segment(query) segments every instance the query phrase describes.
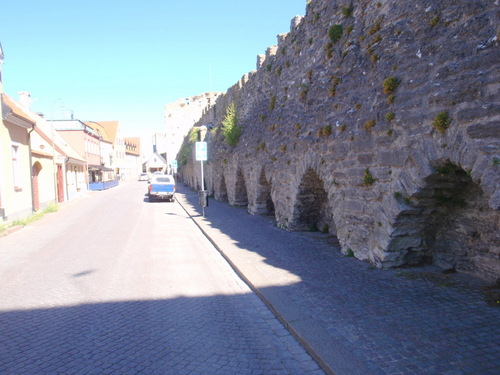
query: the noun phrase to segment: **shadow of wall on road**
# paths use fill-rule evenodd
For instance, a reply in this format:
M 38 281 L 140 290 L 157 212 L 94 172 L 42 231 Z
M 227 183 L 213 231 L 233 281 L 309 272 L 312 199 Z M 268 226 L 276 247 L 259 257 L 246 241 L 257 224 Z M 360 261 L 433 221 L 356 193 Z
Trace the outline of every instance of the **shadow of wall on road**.
M 282 364 L 288 360 L 284 354 L 294 345 L 296 350 L 299 346 L 290 342 L 290 336 L 284 337 L 285 327 L 275 327 L 267 320 L 274 319 L 271 313 L 262 313 L 263 304 L 253 294 L 219 295 L 204 297 L 179 297 L 170 299 L 111 302 L 28 310 L 0 311 L 0 374 L 61 373 L 99 374 L 103 373 L 130 374 L 134 373 L 162 374 L 195 372 L 200 373 L 240 373 L 242 362 L 261 374 L 271 371 L 268 365 L 271 361 L 284 372 L 293 373 L 302 370 L 298 363 L 288 368 Z
M 500 317 L 500 309 L 489 307 L 482 299 L 479 285 L 483 285 L 484 281 L 462 274 L 440 274 L 435 267 L 416 269 L 379 270 L 371 265 L 341 254 L 328 235 L 290 232 L 277 228 L 272 220 L 261 216 L 249 215 L 245 209 L 230 206 L 226 203 L 212 200 L 206 212 L 207 225 L 223 233 L 241 250 L 258 254 L 266 264 L 297 276 L 300 282 L 284 286 L 271 286 L 259 288 L 262 295 L 272 302 L 289 300 L 309 318 L 319 323 L 349 351 L 366 362 L 374 369 L 384 368 L 399 371 L 401 364 L 394 360 L 390 365 L 383 353 L 392 352 L 408 358 L 408 362 L 426 371 L 435 371 L 442 361 L 448 363 L 451 370 L 462 368 L 470 356 L 460 344 L 468 340 L 474 342 L 486 336 L 490 347 L 500 351 L 500 345 L 495 338 L 500 336 L 500 328 L 496 323 Z M 194 210 L 201 216 L 195 192 L 184 186 L 180 191 Z M 487 352 L 470 360 L 487 373 Z M 437 276 L 433 282 L 417 275 L 424 271 Z M 465 338 L 462 330 L 465 326 L 469 327 Z M 280 311 L 284 316 L 289 311 Z

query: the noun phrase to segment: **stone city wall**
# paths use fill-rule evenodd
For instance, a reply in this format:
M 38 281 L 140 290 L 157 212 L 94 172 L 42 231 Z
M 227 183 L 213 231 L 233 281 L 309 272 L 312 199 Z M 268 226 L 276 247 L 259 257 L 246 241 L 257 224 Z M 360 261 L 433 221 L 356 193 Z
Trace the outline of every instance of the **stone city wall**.
M 306 16 L 293 18 L 290 33 L 278 36 L 279 45 L 268 48 L 265 56 L 258 56 L 257 70 L 245 75 L 207 110 L 196 126 L 214 124 L 215 128 L 202 133 L 209 145 L 209 161 L 205 167 L 205 182 L 210 194 L 233 205 L 245 205 L 251 214 L 274 215 L 278 226 L 288 230 L 321 230 L 337 236 L 343 253 L 368 261 L 380 268 L 432 263 L 445 268 L 476 274 L 488 280 L 500 279 L 500 15 L 498 1 L 414 0 L 345 1 L 313 0 L 308 4 Z M 232 147 L 225 142 L 221 124 L 231 103 L 235 104 L 242 133 L 237 144 Z M 200 167 L 191 154 L 181 169 L 181 178 L 193 187 L 200 188 Z M 186 138 L 184 147 L 192 147 Z

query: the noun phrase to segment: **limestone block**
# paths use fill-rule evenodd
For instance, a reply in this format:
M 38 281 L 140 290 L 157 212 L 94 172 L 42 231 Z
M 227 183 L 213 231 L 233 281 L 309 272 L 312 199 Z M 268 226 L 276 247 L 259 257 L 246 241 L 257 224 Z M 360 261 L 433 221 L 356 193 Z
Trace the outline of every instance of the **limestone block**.
M 344 204 L 344 209 L 347 210 L 351 211 L 353 213 L 362 213 L 364 210 L 363 204 L 358 200 L 346 200 Z
M 291 21 L 290 29 L 293 30 L 297 28 L 300 24 L 304 17 L 305 16 L 296 15 Z
M 500 186 L 500 165 L 492 165 L 490 161 L 490 164 L 485 170 L 481 178 L 481 186 L 486 196 L 491 196 Z
M 278 47 L 279 46 L 275 45 L 267 48 L 266 53 L 266 59 L 272 56 L 275 56 L 277 51 Z
M 396 252 L 418 247 L 421 245 L 422 239 L 420 236 L 404 236 L 402 237 L 394 237 L 387 249 L 390 252 Z
M 280 33 L 282 34 L 278 34 L 277 37 L 278 44 L 283 43 L 288 35 L 290 33 Z
M 478 139 L 489 138 L 500 138 L 500 119 L 495 119 L 485 123 L 483 123 L 472 125 L 467 128 L 467 133 L 469 137 Z
M 377 157 L 378 165 L 387 166 L 404 166 L 409 154 L 407 150 L 396 150 L 390 151 L 386 150 L 382 150 L 377 152 Z
M 406 250 L 397 252 L 386 251 L 378 246 L 373 249 L 373 254 L 384 268 L 387 268 L 388 265 L 392 267 L 397 266 L 404 264 L 404 258 L 407 252 Z
M 340 160 L 345 159 L 349 151 L 349 144 L 345 142 L 336 142 L 333 146 L 332 150 L 332 154 L 335 159 Z
M 257 60 L 256 69 L 259 70 L 262 66 L 266 58 L 266 55 L 264 54 L 260 54 L 258 55 L 257 56 Z
M 426 155 L 420 151 L 414 151 L 411 153 L 411 157 L 415 164 L 418 170 L 419 174 L 421 178 L 428 176 L 434 173 L 434 169 L 430 164 L 428 159 Z
M 498 187 L 496 191 L 492 194 L 488 202 L 489 206 L 493 209 L 496 210 L 500 210 L 500 187 Z

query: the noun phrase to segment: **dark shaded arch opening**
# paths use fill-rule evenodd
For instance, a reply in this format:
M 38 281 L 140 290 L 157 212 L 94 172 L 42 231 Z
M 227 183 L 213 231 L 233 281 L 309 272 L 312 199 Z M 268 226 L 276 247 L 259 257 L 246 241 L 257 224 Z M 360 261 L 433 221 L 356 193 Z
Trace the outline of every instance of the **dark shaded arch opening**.
M 500 277 L 500 213 L 488 207 L 488 200 L 481 189 L 463 169 L 447 162 L 436 168 L 436 172 L 424 180 L 425 187 L 409 198 L 399 197 L 408 208 L 400 214 L 394 225 L 396 229 L 391 243 L 392 249 L 402 251 L 405 264 L 412 265 L 434 264 L 446 270 L 455 270 L 474 274 L 488 280 L 494 281 Z
M 222 174 L 219 186 L 217 199 L 221 201 L 226 202 L 228 201 L 227 190 L 227 188 L 225 178 Z
M 236 206 L 247 206 L 248 204 L 248 198 L 245 179 L 242 171 L 241 168 L 239 168 L 236 175 L 235 190 L 234 200 L 233 205 Z
M 326 233 L 336 233 L 335 226 L 332 217 L 332 213 L 330 208 L 327 194 L 323 186 L 323 182 L 313 170 L 309 168 L 304 175 L 298 189 L 295 206 L 294 207 L 292 220 L 289 226 L 290 229 L 295 230 L 320 231 Z
M 261 215 L 274 215 L 275 211 L 274 203 L 271 196 L 271 192 L 272 186 L 268 181 L 266 177 L 264 168 L 263 168 L 259 177 L 257 188 L 257 194 L 254 206 L 254 213 Z

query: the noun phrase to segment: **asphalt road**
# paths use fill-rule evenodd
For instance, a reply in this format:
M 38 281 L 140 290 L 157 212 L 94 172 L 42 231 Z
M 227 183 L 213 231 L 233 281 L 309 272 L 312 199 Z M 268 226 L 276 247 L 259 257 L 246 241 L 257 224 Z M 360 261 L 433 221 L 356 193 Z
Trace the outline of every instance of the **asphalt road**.
M 148 202 L 145 196 L 147 183 L 133 181 L 103 192 L 90 192 L 87 197 L 63 204 L 57 213 L 50 214 L 21 230 L 0 239 L 0 374 L 322 374 L 320 368 L 261 301 L 237 275 L 205 237 L 177 202 Z

